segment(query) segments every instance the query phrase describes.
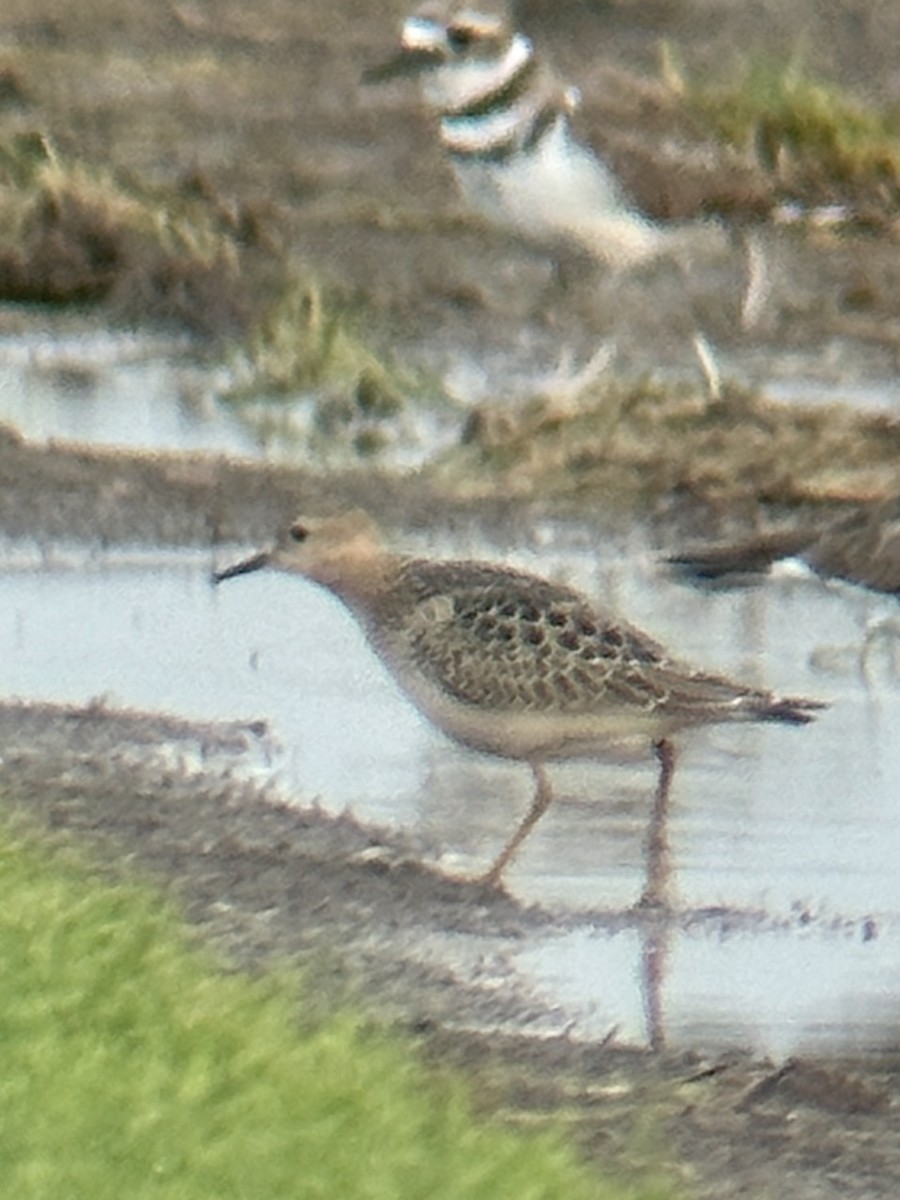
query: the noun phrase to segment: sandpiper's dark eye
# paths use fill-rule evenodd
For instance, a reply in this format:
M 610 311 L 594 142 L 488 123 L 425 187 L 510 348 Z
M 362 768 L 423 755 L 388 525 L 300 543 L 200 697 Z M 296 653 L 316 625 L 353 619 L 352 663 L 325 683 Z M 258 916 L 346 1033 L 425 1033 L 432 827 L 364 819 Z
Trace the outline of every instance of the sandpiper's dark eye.
M 449 26 L 447 32 L 447 37 L 448 43 L 453 50 L 461 50 L 471 46 L 476 39 L 476 37 L 472 30 L 464 26 Z
M 296 522 L 290 527 L 289 534 L 291 539 L 299 543 L 305 541 L 309 534 L 308 528 L 301 522 Z

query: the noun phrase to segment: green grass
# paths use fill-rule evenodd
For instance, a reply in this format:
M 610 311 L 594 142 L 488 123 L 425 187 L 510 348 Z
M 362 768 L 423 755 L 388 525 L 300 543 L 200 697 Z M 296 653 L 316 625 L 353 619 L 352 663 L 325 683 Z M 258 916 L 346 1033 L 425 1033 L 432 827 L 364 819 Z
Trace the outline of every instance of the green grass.
M 449 401 L 438 385 L 424 374 L 379 356 L 359 328 L 365 324 L 365 313 L 353 300 L 330 288 L 300 263 L 287 263 L 281 288 L 231 355 L 232 381 L 220 395 L 263 445 L 322 463 L 346 463 L 376 457 L 385 451 L 415 443 L 415 411 L 445 408 Z
M 288 268 L 283 286 L 233 355 L 232 368 L 235 380 L 222 395 L 264 444 L 321 454 L 349 451 L 351 458 L 377 454 L 401 425 L 405 399 L 390 369 L 352 329 L 352 322 L 341 299 L 332 295 L 314 275 L 299 266 Z M 314 408 L 308 430 L 298 431 L 290 406 L 306 394 Z
M 0 827 L 0 959 L 4 963 L 0 1019 L 0 1194 L 21 1200 L 165 1197 L 169 1200 L 308 1197 L 322 1200 L 515 1197 L 519 1200 L 624 1196 L 622 1189 L 600 1182 L 555 1136 L 524 1136 L 474 1119 L 461 1083 L 429 1074 L 410 1047 L 344 1012 L 304 1028 L 298 1017 L 298 981 L 275 975 L 258 979 L 223 972 L 191 944 L 174 914 L 151 889 L 101 880 L 70 852 L 46 850 Z
M 325 288 L 314 276 L 296 269 L 287 279 L 281 292 L 252 329 L 244 349 L 248 380 L 234 389 L 234 398 L 249 395 L 281 396 L 306 390 L 331 382 L 349 383 L 379 367 L 378 361 L 364 342 L 353 334 L 340 305 L 327 295 Z
M 871 108 L 833 82 L 812 76 L 795 57 L 787 61 L 754 60 L 731 82 L 719 84 L 684 83 L 687 106 L 704 118 L 725 141 L 739 149 L 753 146 L 762 165 L 770 171 L 786 172 L 798 182 L 854 186 L 862 189 L 885 187 L 895 196 L 900 192 L 900 117 Z

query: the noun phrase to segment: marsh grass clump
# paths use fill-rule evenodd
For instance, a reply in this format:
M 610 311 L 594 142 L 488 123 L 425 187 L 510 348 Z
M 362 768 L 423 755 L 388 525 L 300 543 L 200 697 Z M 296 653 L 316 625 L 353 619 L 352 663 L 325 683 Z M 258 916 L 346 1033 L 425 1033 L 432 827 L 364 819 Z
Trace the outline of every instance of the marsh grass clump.
M 242 249 L 233 216 L 188 185 L 154 189 L 101 167 L 61 154 L 44 133 L 21 133 L 0 144 L 0 296 L 7 301 L 61 305 L 107 302 L 118 317 L 139 322 L 167 321 L 204 334 L 228 332 L 242 325 L 246 301 L 241 259 Z
M 378 364 L 374 354 L 352 330 L 347 308 L 339 297 L 331 295 L 319 279 L 304 269 L 298 268 L 291 272 L 277 297 L 262 314 L 250 331 L 239 353 L 239 380 L 229 393 L 232 399 L 261 394 L 276 397 L 303 392 L 334 381 L 355 381 L 366 371 L 375 370 Z
M 150 187 L 110 170 L 62 155 L 44 134 L 35 130 L 0 143 L 0 299 L 54 306 L 104 304 L 114 318 L 139 325 L 160 322 L 229 344 L 233 378 L 225 397 L 232 401 L 276 402 L 315 392 L 322 407 L 312 422 L 321 440 L 341 440 L 364 456 L 374 454 L 392 440 L 391 424 L 398 421 L 405 403 L 394 373 L 356 332 L 349 302 L 281 253 L 280 232 L 246 204 L 227 203 L 201 173 L 193 172 L 171 187 Z M 261 415 L 258 423 L 272 435 L 278 426 L 283 440 L 288 431 L 283 421 Z M 340 388 L 348 400 L 343 407 L 335 401 L 334 390 Z
M 782 404 L 727 380 L 718 399 L 712 402 L 697 386 L 646 378 L 633 381 L 608 380 L 593 385 L 573 406 L 538 397 L 524 405 L 487 405 L 467 426 L 461 443 L 433 466 L 435 480 L 458 495 L 539 497 L 563 508 L 600 503 L 619 512 L 656 512 L 675 501 L 699 511 L 751 510 L 759 506 L 785 507 L 865 496 L 870 498 L 896 490 L 896 465 L 900 457 L 900 423 L 886 415 L 862 413 L 840 404 L 809 407 Z
M 714 129 L 717 135 L 739 151 L 752 150 L 762 167 L 773 176 L 785 191 L 798 199 L 866 200 L 881 205 L 895 205 L 900 197 L 900 113 L 885 113 L 870 107 L 833 82 L 811 76 L 795 58 L 785 63 L 759 59 L 748 64 L 735 82 L 716 84 L 685 83 L 683 94 L 686 105 Z
M 351 303 L 305 268 L 294 265 L 276 299 L 272 302 L 233 354 L 233 381 L 222 396 L 267 443 L 278 443 L 326 457 L 368 458 L 376 456 L 407 436 L 410 398 L 418 395 L 426 404 L 433 398 L 423 379 L 382 359 L 356 328 L 360 321 Z

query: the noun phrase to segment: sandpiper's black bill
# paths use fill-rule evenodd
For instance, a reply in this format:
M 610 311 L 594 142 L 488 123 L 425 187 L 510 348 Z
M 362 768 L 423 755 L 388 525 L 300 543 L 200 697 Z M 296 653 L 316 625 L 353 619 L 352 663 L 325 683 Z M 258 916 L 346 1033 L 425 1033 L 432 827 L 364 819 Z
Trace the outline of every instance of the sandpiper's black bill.
M 268 565 L 270 557 L 268 552 L 262 552 L 224 569 L 212 573 L 212 583 L 217 584 L 235 577 L 262 569 Z
M 414 76 L 443 61 L 440 51 L 422 48 L 403 50 L 384 63 L 365 69 L 361 77 L 363 83 L 375 84 L 389 81 L 396 78 Z

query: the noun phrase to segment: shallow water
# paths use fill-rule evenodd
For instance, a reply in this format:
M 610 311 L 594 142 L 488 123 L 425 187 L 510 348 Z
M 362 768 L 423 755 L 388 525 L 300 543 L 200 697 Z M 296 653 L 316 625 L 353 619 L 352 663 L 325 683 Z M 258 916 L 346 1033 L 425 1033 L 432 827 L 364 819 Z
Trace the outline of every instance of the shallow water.
M 58 438 L 133 449 L 208 450 L 252 455 L 258 453 L 254 437 L 227 408 L 214 402 L 215 374 L 192 360 L 190 344 L 178 339 L 151 338 L 145 335 L 96 331 L 74 331 L 66 335 L 37 329 L 28 334 L 0 335 L 0 422 L 9 422 L 30 439 Z
M 537 827 L 507 878 L 520 898 L 574 914 L 568 931 L 523 943 L 453 937 L 422 951 L 457 962 L 487 960 L 537 993 L 578 1033 L 597 1037 L 616 1025 L 621 1038 L 640 1042 L 664 1032 L 671 1044 L 747 1044 L 777 1054 L 803 1047 L 874 1046 L 885 1040 L 898 987 L 900 812 L 898 805 L 900 685 L 890 637 L 872 640 L 865 673 L 861 657 L 868 627 L 898 614 L 896 602 L 787 571 L 752 592 L 700 592 L 663 578 L 640 546 L 588 547 L 579 533 L 549 527 L 534 539 L 545 548 L 514 556 L 476 542 L 431 546 L 436 553 L 498 555 L 600 594 L 688 659 L 788 692 L 827 698 L 833 706 L 809 727 L 747 726 L 684 737 L 669 823 L 675 901 L 671 915 L 640 923 L 624 916 L 644 888 L 644 842 L 655 781 L 652 763 L 567 765 L 552 768 L 558 802 Z M 279 747 L 271 769 L 292 798 L 418 833 L 444 870 L 465 873 L 485 868 L 529 803 L 530 777 L 522 765 L 494 761 L 454 746 L 422 721 L 402 698 L 339 603 L 303 580 L 263 573 L 211 588 L 209 555 L 137 555 L 88 560 L 76 553 L 45 563 L 12 546 L 0 564 L 0 651 L 6 696 L 83 702 L 102 696 L 112 704 L 207 718 L 265 718 Z
M 29 333 L 0 334 L 0 423 L 8 422 L 30 439 L 56 438 L 131 449 L 223 452 L 255 457 L 322 458 L 329 445 L 314 436 L 316 397 L 309 394 L 271 404 L 229 406 L 218 399 L 233 381 L 227 366 L 216 370 L 197 362 L 189 340 L 98 330 L 92 327 L 65 332 L 37 327 Z M 574 360 L 545 337 L 537 341 L 526 330 L 513 350 L 486 347 L 477 362 L 452 348 L 426 361 L 430 372 L 441 377 L 452 403 L 437 412 L 412 405 L 379 458 L 383 464 L 400 468 L 417 466 L 457 441 L 467 408 L 497 396 L 526 398 L 547 389 L 558 396 L 591 371 L 587 359 Z M 842 402 L 863 411 L 900 411 L 900 384 L 895 380 L 859 378 L 842 382 L 842 364 L 768 352 L 746 352 L 741 360 L 722 365 L 779 400 L 810 405 Z M 614 347 L 593 348 L 598 359 L 615 366 Z M 352 454 L 338 436 L 333 440 L 336 457 Z M 689 373 L 699 370 L 692 357 Z
M 497 557 L 572 582 L 618 609 L 687 659 L 781 691 L 829 699 L 833 706 L 808 728 L 761 726 L 714 730 L 682 739 L 668 827 L 674 900 L 671 913 L 639 920 L 627 914 L 645 886 L 645 841 L 655 782 L 654 763 L 559 765 L 552 772 L 557 798 L 508 873 L 508 884 L 521 899 L 573 915 L 566 931 L 526 942 L 449 936 L 420 947 L 422 954 L 523 983 L 546 1000 L 556 1025 L 593 1038 L 616 1027 L 621 1038 L 640 1042 L 666 1035 L 672 1044 L 746 1044 L 778 1054 L 801 1048 L 872 1047 L 891 1039 L 900 988 L 900 805 L 900 650 L 898 602 L 846 586 L 830 586 L 790 567 L 752 591 L 699 591 L 665 577 L 641 544 L 595 546 L 582 531 L 551 526 L 534 529 L 529 552 L 460 539 L 417 547 L 429 553 Z M 5 696 L 83 703 L 101 696 L 113 704 L 200 718 L 265 718 L 279 747 L 269 768 L 292 798 L 417 833 L 442 869 L 462 873 L 484 869 L 529 804 L 531 780 L 524 766 L 487 759 L 455 746 L 424 723 L 399 694 L 349 617 L 333 599 L 303 581 L 263 573 L 212 589 L 209 554 L 140 553 L 99 556 L 57 548 L 49 560 L 20 545 L 0 549 L 0 658 Z M 253 440 L 230 414 L 209 403 L 209 382 L 179 346 L 120 335 L 35 336 L 0 339 L 0 420 L 12 420 L 25 433 L 136 447 L 254 452 Z M 886 387 L 875 397 L 882 406 L 896 398 Z
M 190 340 L 87 329 L 64 334 L 38 328 L 28 334 L 0 335 L 0 423 L 9 423 L 31 440 L 61 439 L 136 450 L 209 451 L 258 458 L 323 461 L 359 461 L 353 448 L 354 426 L 338 423 L 331 437 L 321 432 L 318 417 L 321 396 L 311 392 L 272 400 L 229 402 L 225 400 L 238 375 L 226 365 L 214 368 L 199 361 Z M 375 431 L 388 435 L 379 456 L 379 464 L 400 468 L 419 465 L 434 452 L 456 441 L 462 418 L 454 404 L 448 403 L 433 411 L 417 405 Z

